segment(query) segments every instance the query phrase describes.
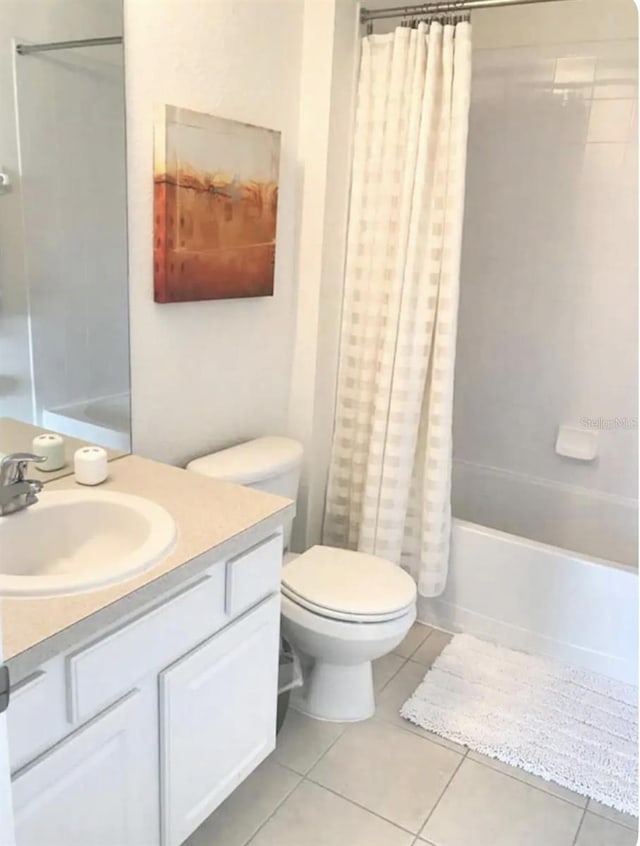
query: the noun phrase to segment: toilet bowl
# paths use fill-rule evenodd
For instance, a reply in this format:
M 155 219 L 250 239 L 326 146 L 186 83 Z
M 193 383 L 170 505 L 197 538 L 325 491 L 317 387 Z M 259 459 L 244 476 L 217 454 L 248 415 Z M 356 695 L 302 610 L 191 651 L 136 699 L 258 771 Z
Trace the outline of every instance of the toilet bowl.
M 301 656 L 305 683 L 292 696 L 292 707 L 314 718 L 329 721 L 356 721 L 370 718 L 375 710 L 372 661 L 390 652 L 403 640 L 416 617 L 416 590 L 414 582 L 404 571 L 387 561 L 362 553 L 315 545 L 285 566 L 282 578 L 282 632 Z
M 292 697 L 292 707 L 316 719 L 335 721 L 355 721 L 370 718 L 375 709 L 372 669 L 372 661 L 392 651 L 403 639 L 416 618 L 416 585 L 407 573 L 389 561 L 364 553 L 318 545 L 297 556 L 286 556 L 282 579 L 282 633 L 301 657 L 305 682 Z M 186 467 L 194 472 L 296 499 L 303 448 L 295 440 L 279 437 L 263 437 L 193 460 Z M 292 525 L 283 526 L 285 552 L 288 546 Z

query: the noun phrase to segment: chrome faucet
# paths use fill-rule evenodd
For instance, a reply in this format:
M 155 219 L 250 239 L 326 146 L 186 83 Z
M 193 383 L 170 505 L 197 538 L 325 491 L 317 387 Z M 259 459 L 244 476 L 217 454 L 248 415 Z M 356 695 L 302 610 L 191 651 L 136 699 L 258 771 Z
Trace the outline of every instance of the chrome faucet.
M 26 453 L 15 453 L 4 456 L 0 462 L 0 517 L 22 510 L 38 501 L 37 494 L 41 491 L 43 486 L 41 482 L 36 480 L 25 479 L 24 475 L 29 462 L 39 463 L 45 461 L 47 457 Z

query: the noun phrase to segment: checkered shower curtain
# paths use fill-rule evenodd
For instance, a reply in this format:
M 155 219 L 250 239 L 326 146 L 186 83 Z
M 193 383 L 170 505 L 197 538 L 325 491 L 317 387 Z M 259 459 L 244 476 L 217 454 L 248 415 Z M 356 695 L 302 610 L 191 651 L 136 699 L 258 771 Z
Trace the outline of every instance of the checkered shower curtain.
M 417 29 L 397 28 L 394 33 L 363 38 L 357 105 L 337 406 L 324 525 L 324 543 L 373 553 L 402 565 L 415 577 L 421 595 L 436 596 L 444 589 L 449 556 L 453 386 L 471 69 L 471 26 L 467 21 L 456 25 L 420 24 Z

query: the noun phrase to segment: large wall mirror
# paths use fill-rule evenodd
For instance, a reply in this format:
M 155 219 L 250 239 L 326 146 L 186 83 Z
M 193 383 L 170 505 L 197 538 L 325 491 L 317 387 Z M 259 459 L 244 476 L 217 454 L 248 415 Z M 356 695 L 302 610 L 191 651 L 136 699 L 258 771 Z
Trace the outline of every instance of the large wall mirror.
M 0 333 L 0 418 L 9 418 L 118 450 L 130 450 L 130 390 L 129 367 L 124 82 L 122 0 L 0 0 Z

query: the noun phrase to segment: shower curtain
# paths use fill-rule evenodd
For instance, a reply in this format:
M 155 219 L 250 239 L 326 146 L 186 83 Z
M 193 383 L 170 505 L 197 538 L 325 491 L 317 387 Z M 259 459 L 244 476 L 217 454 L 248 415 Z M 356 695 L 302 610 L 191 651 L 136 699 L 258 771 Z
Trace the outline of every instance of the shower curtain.
M 445 587 L 449 553 L 453 386 L 471 69 L 471 31 L 469 21 L 448 26 L 436 22 L 363 38 L 357 103 L 336 415 L 325 512 L 323 542 L 379 555 L 405 567 L 414 577 L 423 596 L 437 596 Z

